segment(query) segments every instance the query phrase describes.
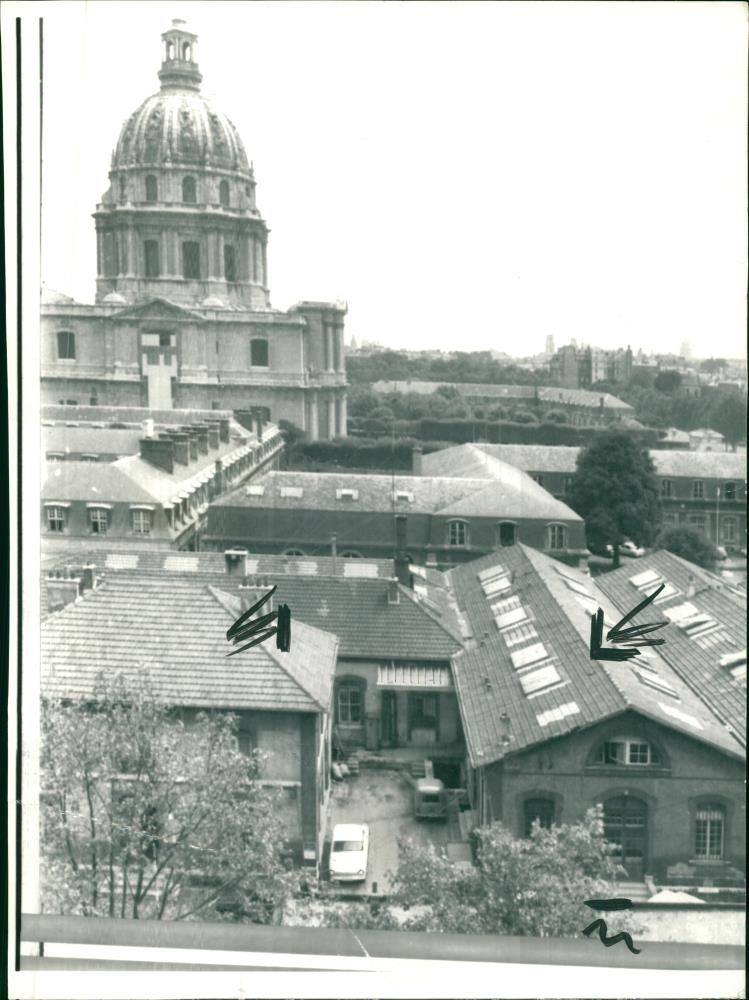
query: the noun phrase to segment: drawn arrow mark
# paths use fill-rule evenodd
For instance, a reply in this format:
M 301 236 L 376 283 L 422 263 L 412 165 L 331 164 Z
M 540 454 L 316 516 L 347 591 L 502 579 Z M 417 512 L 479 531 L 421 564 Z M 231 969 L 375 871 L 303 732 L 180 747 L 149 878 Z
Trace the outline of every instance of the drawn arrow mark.
M 626 661 L 640 654 L 640 650 L 633 647 L 635 642 L 641 646 L 653 646 L 666 643 L 664 638 L 644 639 L 642 637 L 665 626 L 668 622 L 651 623 L 627 628 L 623 627 L 654 600 L 664 588 L 666 584 L 662 584 L 608 631 L 606 638 L 614 644 L 625 645 L 629 647 L 625 649 L 607 648 L 603 646 L 604 613 L 601 607 L 591 619 L 590 657 L 595 660 Z

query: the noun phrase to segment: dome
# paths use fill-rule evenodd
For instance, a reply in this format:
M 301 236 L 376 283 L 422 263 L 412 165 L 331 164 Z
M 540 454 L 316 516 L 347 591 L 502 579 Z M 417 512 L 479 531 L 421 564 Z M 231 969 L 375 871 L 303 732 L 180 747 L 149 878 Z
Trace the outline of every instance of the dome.
M 195 60 L 196 36 L 185 29 L 184 22 L 174 21 L 171 29 L 163 34 L 164 58 L 160 72 L 161 90 L 147 98 L 127 120 L 123 126 L 112 157 L 112 170 L 137 166 L 180 166 L 184 165 L 238 171 L 250 177 L 251 173 L 245 150 L 235 126 L 199 92 L 202 78 Z
M 112 163 L 113 170 L 135 166 L 177 166 L 186 165 L 236 171 L 251 176 L 246 152 L 236 129 L 226 116 L 214 108 L 210 102 L 199 93 L 188 89 L 167 87 L 145 100 L 124 124 L 114 151 Z
M 120 294 L 114 291 L 106 295 L 102 300 L 103 303 L 109 304 L 113 304 L 122 305 L 126 304 L 126 299 Z

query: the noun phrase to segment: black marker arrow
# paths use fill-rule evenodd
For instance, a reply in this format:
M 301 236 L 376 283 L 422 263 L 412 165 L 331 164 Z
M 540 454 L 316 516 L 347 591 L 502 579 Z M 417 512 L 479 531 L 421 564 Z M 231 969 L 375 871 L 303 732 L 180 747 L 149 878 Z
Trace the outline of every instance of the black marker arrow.
M 644 640 L 641 637 L 666 625 L 669 622 L 652 623 L 623 629 L 623 627 L 656 598 L 664 588 L 664 583 L 625 616 L 607 633 L 607 637 L 613 644 L 625 644 L 632 647 L 633 642 L 640 640 L 638 645 L 651 646 L 663 644 L 665 640 L 661 638 Z M 595 660 L 626 661 L 640 654 L 640 650 L 636 648 L 619 649 L 603 647 L 604 613 L 600 607 L 591 621 L 590 657 Z

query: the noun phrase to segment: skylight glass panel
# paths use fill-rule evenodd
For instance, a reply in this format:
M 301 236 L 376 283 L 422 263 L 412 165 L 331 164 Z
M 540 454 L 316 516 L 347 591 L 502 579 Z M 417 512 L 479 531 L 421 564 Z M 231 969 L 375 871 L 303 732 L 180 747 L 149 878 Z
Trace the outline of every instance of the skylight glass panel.
M 534 626 L 529 623 L 525 623 L 506 630 L 502 632 L 502 636 L 507 647 L 510 648 L 528 640 L 538 638 L 538 634 Z
M 249 496 L 264 496 L 264 486 L 260 485 L 251 485 L 246 488 L 246 494 Z
M 396 501 L 408 502 L 410 503 L 414 502 L 414 493 L 407 491 L 396 491 L 394 496 Z
M 283 498 L 303 498 L 303 489 L 298 487 L 280 487 L 280 496 Z
M 511 654 L 511 660 L 516 670 L 548 657 L 544 644 L 539 642 L 527 647 L 518 650 Z
M 685 723 L 698 730 L 702 730 L 704 728 L 700 721 L 695 717 L 672 706 L 658 702 L 659 707 L 664 713 Z
M 342 489 L 336 489 L 336 498 L 340 500 L 357 500 L 359 495 L 358 490 L 354 489 Z
M 651 569 L 633 576 L 629 577 L 630 582 L 638 589 L 642 590 L 659 584 L 663 581 L 659 574 L 654 570 Z
M 577 581 L 570 578 L 565 577 L 565 582 L 566 586 L 577 594 L 582 595 L 594 600 L 593 596 L 585 586 Z
M 635 667 L 634 672 L 642 684 L 660 692 L 667 694 L 675 699 L 679 698 L 678 692 L 673 686 L 664 680 L 658 675 L 650 671 L 642 671 L 639 667 Z
M 303 575 L 310 576 L 318 574 L 318 563 L 315 561 L 311 561 L 298 561 L 292 564 L 295 572 L 299 575 Z
M 510 589 L 511 585 L 510 579 L 506 574 L 486 581 L 482 581 L 482 587 L 487 597 L 502 593 Z
M 742 664 L 746 665 L 747 655 L 747 649 L 728 653 L 722 656 L 719 662 L 721 667 L 731 668 Z
M 495 615 L 495 621 L 499 630 L 518 624 L 528 619 L 528 613 L 523 607 L 519 607 L 499 615 Z
M 364 562 L 357 560 L 347 560 L 344 561 L 343 572 L 344 577 L 374 578 L 379 576 L 378 564 Z
M 679 590 L 666 581 L 664 587 L 664 588 L 654 601 L 655 604 L 661 603 L 671 599 L 679 595 Z M 651 588 L 647 588 L 646 592 L 651 593 L 656 587 Z
M 496 602 L 491 607 L 492 612 L 496 616 L 521 607 L 521 601 L 519 595 L 513 595 Z
M 683 603 L 667 609 L 664 609 L 663 614 L 672 622 L 677 624 L 683 619 L 688 619 L 693 618 L 699 614 L 697 607 L 688 601 Z
M 163 569 L 167 571 L 186 572 L 197 572 L 199 561 L 197 557 L 169 556 L 164 560 Z
M 107 568 L 118 569 L 132 569 L 137 568 L 139 559 L 138 554 L 111 553 L 106 556 L 106 560 L 105 564 Z
M 562 679 L 554 665 L 550 664 L 528 672 L 519 678 L 525 695 L 529 695 L 540 692 L 561 683 Z
M 580 709 L 576 702 L 570 702 L 536 715 L 537 721 L 539 726 L 544 727 L 556 721 L 560 721 L 569 716 L 580 713 Z
M 479 572 L 477 575 L 479 580 L 483 582 L 499 575 L 506 575 L 506 570 L 502 565 L 497 564 Z

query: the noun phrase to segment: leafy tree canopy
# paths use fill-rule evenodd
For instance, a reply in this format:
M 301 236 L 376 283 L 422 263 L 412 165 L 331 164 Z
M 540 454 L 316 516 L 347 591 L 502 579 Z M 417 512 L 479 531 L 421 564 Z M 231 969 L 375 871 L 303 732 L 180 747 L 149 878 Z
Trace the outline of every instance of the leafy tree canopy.
M 680 373 L 674 370 L 665 370 L 659 372 L 655 378 L 654 382 L 654 386 L 658 391 L 670 394 L 676 391 L 680 387 L 682 380 Z
M 618 546 L 628 538 L 640 545 L 651 545 L 657 533 L 660 517 L 660 509 L 657 486 L 652 459 L 625 431 L 611 431 L 603 434 L 579 454 L 576 471 L 568 497 L 569 505 L 585 519 L 588 544 L 600 550 L 608 544 L 613 545 L 615 565 L 618 565 Z
M 245 913 L 264 921 L 288 892 L 291 876 L 282 858 L 284 832 L 275 791 L 259 785 L 263 758 L 243 755 L 238 749 L 235 716 L 200 713 L 189 726 L 155 698 L 143 669 L 130 678 L 100 675 L 93 705 L 45 701 L 42 710 L 42 899 L 45 912 L 154 919 L 217 918 L 216 904 L 229 895 Z
M 689 525 L 681 525 L 665 529 L 657 538 L 657 547 L 665 549 L 703 568 L 710 570 L 714 570 L 718 556 L 718 552 L 712 541 L 703 533 Z

